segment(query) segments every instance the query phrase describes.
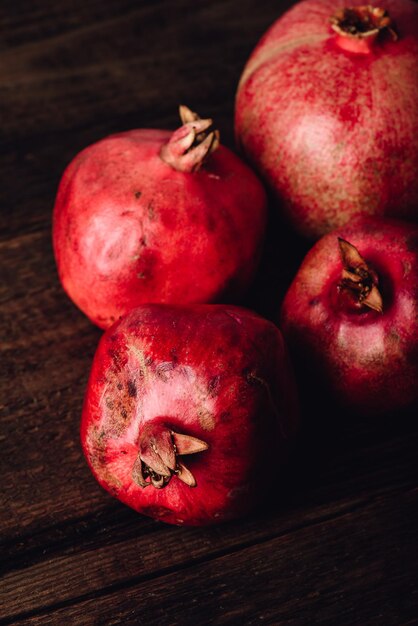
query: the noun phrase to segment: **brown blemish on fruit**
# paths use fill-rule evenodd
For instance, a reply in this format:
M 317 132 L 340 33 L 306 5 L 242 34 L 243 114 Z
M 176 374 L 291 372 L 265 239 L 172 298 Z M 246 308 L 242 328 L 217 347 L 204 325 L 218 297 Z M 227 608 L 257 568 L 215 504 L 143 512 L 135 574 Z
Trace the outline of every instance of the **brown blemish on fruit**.
M 402 261 L 402 265 L 404 277 L 405 278 L 412 270 L 413 269 L 411 263 L 409 262 Z
M 137 278 L 145 278 L 149 279 L 153 276 L 155 267 L 158 261 L 157 254 L 154 250 L 149 247 L 145 245 L 141 245 L 139 257 L 137 260 Z
M 108 353 L 111 358 L 113 363 L 114 368 L 113 366 L 112 370 L 114 373 L 119 372 L 123 369 L 123 362 L 121 356 L 117 350 L 113 349 L 108 349 Z
M 99 434 L 98 437 L 98 441 L 102 441 L 105 438 L 106 434 L 105 430 L 102 429 Z
M 256 371 L 252 369 L 249 367 L 244 367 L 243 371 L 242 369 L 242 374 L 246 381 L 251 385 L 262 385 L 266 382 L 257 376 Z
M 211 431 L 214 429 L 216 421 L 214 415 L 210 412 L 204 409 L 201 409 L 198 413 L 198 417 L 200 426 L 206 431 Z
M 107 396 L 105 399 L 105 401 L 107 408 L 112 409 L 114 408 L 114 402 Z
M 109 492 L 112 496 L 117 498 L 118 493 L 120 490 L 122 486 L 122 485 L 120 482 L 119 485 L 112 485 L 108 487 Z
M 261 386 L 269 389 L 269 387 L 266 381 L 260 377 L 256 375 L 257 374 L 253 371 L 249 371 L 251 372 L 246 373 L 245 377 L 248 384 L 257 386 Z
M 227 423 L 230 421 L 231 415 L 229 411 L 223 411 L 219 414 L 218 415 L 218 422 L 221 423 Z
M 135 413 L 135 399 L 130 397 L 126 392 L 122 395 L 119 391 L 113 400 L 109 405 L 105 402 L 105 419 L 106 437 L 118 437 L 122 435 L 126 429 L 129 422 L 129 418 Z
M 106 433 L 106 437 L 119 437 L 124 433 L 135 413 L 136 407 L 137 385 L 136 381 L 132 379 L 127 379 L 127 374 L 126 369 L 119 371 L 113 368 L 107 372 L 105 392 L 101 400 L 101 404 L 103 415 L 103 428 Z M 120 358 L 125 363 L 125 359 L 121 353 Z
M 169 379 L 171 375 L 172 370 L 176 367 L 175 366 L 172 362 L 164 362 L 158 364 L 155 369 L 155 373 L 157 377 L 161 379 L 162 381 L 167 382 Z
M 150 374 L 150 370 L 149 369 L 153 362 L 152 357 L 145 355 L 143 351 L 134 345 L 130 345 L 129 348 L 130 353 L 132 354 L 136 361 L 135 368 L 137 375 L 140 379 L 147 380 Z
M 89 447 L 88 458 L 91 465 L 110 486 L 110 489 L 116 492 L 121 489 L 122 485 L 119 479 L 112 474 L 109 470 L 108 461 L 106 453 L 106 434 L 103 430 L 98 434 L 95 427 L 89 438 Z
M 135 381 L 131 380 L 130 379 L 127 383 L 128 393 L 129 396 L 135 398 L 137 395 L 137 389 Z
M 391 329 L 389 333 L 389 336 L 392 341 L 396 343 L 399 343 L 401 338 L 397 331 L 395 329 Z
M 219 394 L 220 376 L 218 375 L 211 378 L 208 384 L 208 395 L 211 397 L 215 397 Z
M 263 378 L 257 375 L 256 371 L 252 370 L 247 373 L 246 377 L 246 381 L 249 385 L 261 387 L 263 388 L 269 404 L 274 414 L 278 417 L 280 416 L 280 412 L 278 407 L 273 396 L 270 386 L 267 381 Z M 280 419 L 278 419 L 279 426 L 283 436 L 286 437 L 286 433 L 284 432 L 282 424 Z
M 153 201 L 151 200 L 148 204 L 147 209 L 148 217 L 151 221 L 155 219 L 155 210 Z
M 141 197 L 142 193 L 141 191 L 135 191 L 134 194 L 135 198 L 138 199 Z
M 170 510 L 164 507 L 160 506 L 146 506 L 148 507 L 143 507 L 141 508 L 141 512 L 145 515 L 149 516 L 153 518 L 163 518 L 171 515 L 172 513 Z

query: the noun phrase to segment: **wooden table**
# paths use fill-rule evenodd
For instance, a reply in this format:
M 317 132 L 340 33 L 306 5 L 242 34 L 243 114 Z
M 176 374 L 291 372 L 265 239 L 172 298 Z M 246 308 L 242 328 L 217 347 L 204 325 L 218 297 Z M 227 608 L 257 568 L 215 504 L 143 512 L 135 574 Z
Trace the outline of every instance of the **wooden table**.
M 179 102 L 216 119 L 224 142 L 233 148 L 233 107 L 235 90 L 243 64 L 259 36 L 290 2 L 275 0 L 217 0 L 213 2 L 109 0 L 3 0 L 0 9 L 0 60 L 1 292 L 1 532 L 2 566 L 0 624 L 113 625 L 256 624 L 353 626 L 418 624 L 417 511 L 417 422 L 413 415 L 392 415 L 373 421 L 343 418 L 336 412 L 324 419 L 313 411 L 304 411 L 304 428 L 285 483 L 265 508 L 242 520 L 211 528 L 177 528 L 142 517 L 113 499 L 96 484 L 81 454 L 78 431 L 83 395 L 94 351 L 100 334 L 66 297 L 58 281 L 51 246 L 51 212 L 59 179 L 66 164 L 83 147 L 109 133 L 136 127 L 176 128 Z M 271 317 L 307 245 L 280 233 L 272 216 L 262 269 L 246 304 Z

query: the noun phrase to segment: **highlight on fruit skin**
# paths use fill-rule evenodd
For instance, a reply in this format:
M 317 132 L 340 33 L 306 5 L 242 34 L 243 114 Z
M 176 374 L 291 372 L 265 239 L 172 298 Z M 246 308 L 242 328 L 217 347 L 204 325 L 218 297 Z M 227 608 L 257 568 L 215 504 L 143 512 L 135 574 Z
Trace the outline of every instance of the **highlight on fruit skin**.
M 137 129 L 109 136 L 86 148 L 74 158 L 65 171 L 59 186 L 53 214 L 53 246 L 60 280 L 69 297 L 98 326 L 105 329 L 130 309 L 146 302 L 185 303 L 239 301 L 252 282 L 262 250 L 267 214 L 267 201 L 263 186 L 251 169 L 230 150 L 221 144 L 219 134 L 211 119 L 203 119 L 185 106 L 180 106 L 181 126 L 174 132 L 152 129 Z
M 273 23 L 254 49 L 243 71 L 236 94 L 235 125 L 237 144 L 276 196 L 278 210 L 298 233 L 313 240 L 342 225 L 358 213 L 418 221 L 418 86 L 418 4 L 412 0 L 382 0 L 372 5 L 330 0 L 306 0 L 297 3 Z
M 294 379 L 281 333 L 275 325 L 249 310 L 227 305 L 203 305 L 179 306 L 150 304 L 133 309 L 103 334 L 95 356 L 84 401 L 81 429 L 83 451 L 92 472 L 104 489 L 135 510 L 155 519 L 178 525 L 200 525 L 213 524 L 243 516 L 258 506 L 269 492 L 280 500 L 279 480 L 283 483 L 288 459 L 298 427 L 298 405 Z
M 417 379 L 418 371 L 418 330 L 416 321 L 418 317 L 418 226 L 395 220 L 358 217 L 350 223 L 325 235 L 310 250 L 303 261 L 286 294 L 281 310 L 281 327 L 293 358 L 302 394 L 317 393 L 319 399 L 331 398 L 354 414 L 368 416 L 398 411 L 418 403 Z

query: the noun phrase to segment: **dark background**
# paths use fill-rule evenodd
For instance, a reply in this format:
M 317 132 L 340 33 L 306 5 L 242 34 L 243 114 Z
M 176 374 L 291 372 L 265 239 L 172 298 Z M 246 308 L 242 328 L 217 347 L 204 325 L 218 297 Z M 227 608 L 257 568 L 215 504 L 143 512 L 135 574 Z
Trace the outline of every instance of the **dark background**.
M 1 543 L 0 624 L 131 624 L 158 625 L 191 624 L 370 625 L 396 626 L 418 624 L 416 421 L 413 415 L 392 415 L 370 422 L 334 412 L 319 416 L 314 407 L 304 412 L 304 429 L 284 484 L 279 486 L 269 505 L 246 519 L 213 528 L 191 529 L 168 526 L 133 513 L 99 488 L 82 459 L 78 431 L 83 396 L 90 365 L 100 334 L 66 297 L 58 281 L 51 248 L 51 213 L 58 182 L 65 166 L 79 150 L 107 134 L 136 127 L 177 128 L 179 102 L 217 121 L 223 142 L 233 148 L 233 99 L 243 65 L 262 32 L 291 2 L 259 0 L 196 2 L 185 0 L 142 2 L 131 0 L 2 0 L 0 6 L 0 188 L 2 225 L 0 237 L 1 421 L 0 515 Z M 285 231 L 272 210 L 266 249 L 257 280 L 245 303 L 273 319 L 287 285 L 307 246 Z

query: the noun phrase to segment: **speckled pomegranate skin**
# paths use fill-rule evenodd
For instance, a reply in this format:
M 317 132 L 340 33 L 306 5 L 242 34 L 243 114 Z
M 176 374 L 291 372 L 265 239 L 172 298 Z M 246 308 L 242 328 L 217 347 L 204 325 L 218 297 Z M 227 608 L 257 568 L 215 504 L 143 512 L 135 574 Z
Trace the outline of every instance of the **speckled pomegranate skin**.
M 169 523 L 195 525 L 212 524 L 242 515 L 254 507 L 266 489 L 274 489 L 273 483 L 287 455 L 290 441 L 297 428 L 297 413 L 294 383 L 281 333 L 274 324 L 245 309 L 221 305 L 198 305 L 183 307 L 164 305 L 145 305 L 134 310 L 106 331 L 101 340 L 94 360 L 84 404 L 81 429 L 81 439 L 85 455 L 95 477 L 105 489 L 138 512 Z M 164 425 L 180 433 L 198 438 L 208 444 L 208 449 L 198 454 L 182 457 L 195 477 L 197 485 L 191 488 L 174 475 L 165 487 L 158 489 L 151 485 L 142 488 L 132 480 L 132 469 L 138 454 L 138 440 L 145 426 L 152 424 Z
M 84 313 L 98 326 L 106 328 L 131 308 L 146 302 L 181 303 L 209 302 L 238 298 L 251 282 L 260 254 L 266 219 L 266 199 L 263 187 L 251 170 L 227 148 L 220 146 L 198 172 L 178 172 L 160 158 L 160 150 L 173 134 L 168 131 L 150 130 L 135 130 L 111 136 L 87 148 L 78 154 L 66 170 L 60 184 L 54 209 L 53 232 L 54 250 L 60 278 L 66 292 Z
M 361 218 L 326 235 L 316 243 L 305 258 L 284 299 L 281 318 L 283 332 L 297 366 L 301 382 L 320 379 L 324 386 L 319 393 L 332 396 L 345 406 L 363 415 L 383 413 L 406 407 L 418 401 L 417 383 L 418 371 L 418 227 L 398 221 L 379 218 Z M 349 306 L 338 286 L 341 280 L 342 263 L 338 247 L 338 236 L 354 245 L 372 269 L 377 273 L 378 285 L 383 301 L 383 312 L 379 313 L 366 307 L 355 309 Z
M 315 238 L 344 223 L 356 213 L 416 220 L 418 216 L 418 54 L 418 4 L 409 0 L 384 0 L 369 3 L 388 10 L 399 35 L 397 42 L 387 33 L 382 33 L 372 46 L 369 54 L 361 54 L 340 49 L 337 35 L 331 28 L 330 19 L 338 8 L 368 3 L 337 0 L 307 0 L 297 4 L 272 25 L 256 47 L 245 68 L 237 91 L 235 124 L 237 139 L 243 150 L 277 195 L 288 219 L 303 236 Z

